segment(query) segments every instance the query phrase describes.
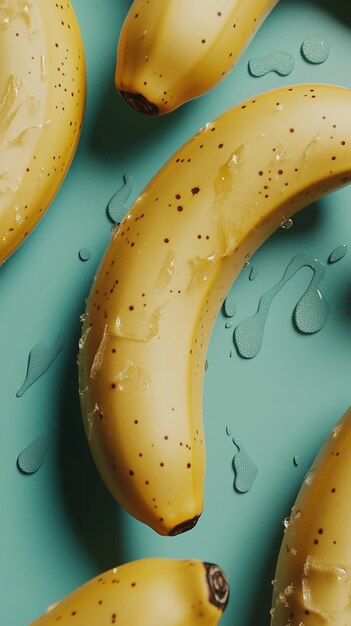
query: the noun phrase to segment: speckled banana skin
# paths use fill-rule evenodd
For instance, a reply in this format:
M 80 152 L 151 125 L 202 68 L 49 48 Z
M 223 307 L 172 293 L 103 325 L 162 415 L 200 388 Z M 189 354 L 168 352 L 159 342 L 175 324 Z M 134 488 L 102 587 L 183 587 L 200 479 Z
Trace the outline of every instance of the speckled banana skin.
M 351 409 L 349 409 L 332 431 L 315 460 L 301 488 L 288 520 L 278 560 L 274 583 L 271 626 L 301 626 L 348 626 L 351 622 L 351 538 L 349 522 L 351 514 Z
M 117 55 L 116 80 L 116 87 L 129 104 L 139 111 L 149 115 L 163 114 L 173 110 L 183 103 L 201 95 L 216 85 L 230 70 L 272 8 L 277 4 L 277 0 L 178 0 L 135 0 L 127 16 L 120 35 Z
M 113 495 L 130 513 L 162 534 L 174 534 L 192 528 L 202 511 L 205 453 L 202 413 L 202 396 L 205 358 L 211 330 L 226 293 L 246 261 L 284 219 L 325 194 L 351 181 L 351 90 L 327 85 L 298 85 L 267 92 L 238 105 L 201 130 L 172 157 L 147 186 L 114 234 L 93 284 L 87 306 L 80 344 L 79 365 L 81 403 L 87 437 L 97 466 L 105 483 Z
M 33 622 L 31 626 L 107 626 L 114 624 L 121 626 L 217 626 L 229 597 L 229 588 L 224 574 L 218 566 L 197 561 L 150 558 L 132 562 L 110 570 L 88 582 L 51 608 L 46 614 Z
M 23 241 L 43 215 L 57 191 L 68 169 L 77 146 L 85 105 L 85 64 L 80 32 L 72 7 L 67 0 L 61 3 L 54 0 L 10 0 L 0 3 L 0 54 L 1 62 L 0 85 L 0 263 L 4 262 Z

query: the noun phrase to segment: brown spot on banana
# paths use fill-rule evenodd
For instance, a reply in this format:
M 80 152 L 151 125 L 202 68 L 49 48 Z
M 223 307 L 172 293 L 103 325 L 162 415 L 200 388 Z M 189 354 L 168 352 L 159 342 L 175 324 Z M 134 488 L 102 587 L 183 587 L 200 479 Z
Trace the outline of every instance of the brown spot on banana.
M 351 181 L 351 90 L 335 86 L 310 84 L 286 87 L 261 94 L 236 106 L 202 129 L 170 159 L 144 190 L 115 233 L 99 269 L 88 300 L 79 356 L 79 369 L 82 412 L 91 451 L 104 482 L 114 496 L 128 512 L 166 536 L 176 528 L 186 530 L 189 521 L 197 518 L 202 512 L 205 454 L 202 409 L 204 366 L 209 339 L 215 318 L 232 283 L 249 257 L 284 220 L 325 194 Z M 178 212 L 180 196 L 183 210 Z

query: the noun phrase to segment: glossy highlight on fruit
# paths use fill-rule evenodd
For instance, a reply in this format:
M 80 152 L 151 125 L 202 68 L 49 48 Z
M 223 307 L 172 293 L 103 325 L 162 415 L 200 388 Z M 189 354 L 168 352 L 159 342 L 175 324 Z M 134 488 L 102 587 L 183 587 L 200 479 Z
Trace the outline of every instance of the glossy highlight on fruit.
M 191 560 L 178 560 L 155 558 L 150 558 L 125 564 L 104 573 L 91 580 L 52 607 L 46 614 L 33 622 L 31 626 L 72 626 L 109 626 L 113 624 L 124 626 L 217 626 L 229 599 L 229 587 L 224 573 L 217 565 Z
M 216 316 L 233 281 L 255 250 L 289 217 L 307 205 L 351 180 L 351 90 L 337 86 L 308 84 L 286 87 L 264 93 L 239 104 L 202 129 L 172 156 L 140 195 L 115 232 L 92 285 L 83 324 L 79 356 L 80 399 L 87 438 L 98 469 L 108 489 L 126 510 L 161 534 L 170 535 L 192 528 L 202 512 L 205 469 L 205 445 L 202 414 L 204 367 L 209 339 Z
M 289 517 L 285 523 L 285 530 L 273 583 L 272 617 L 271 626 L 285 626 L 288 622 L 292 626 L 298 626 L 303 623 L 309 626 L 318 626 L 322 624 L 337 626 L 343 626 L 350 623 L 351 617 L 350 595 L 351 583 L 351 547 L 349 527 L 349 521 L 351 514 L 351 409 L 349 409 L 333 429 L 320 451 L 303 483 Z
M 28 235 L 45 212 L 60 186 L 73 158 L 78 143 L 85 105 L 85 63 L 81 37 L 78 24 L 70 2 L 57 3 L 53 0 L 39 0 L 35 2 L 11 0 L 0 5 L 0 55 L 2 62 L 0 83 L 0 264 L 6 260 Z
M 216 85 L 232 68 L 261 24 L 276 4 L 278 0 L 178 0 L 134 0 L 123 26 L 119 39 L 115 80 L 117 89 L 129 105 L 139 112 L 152 116 L 163 114 L 173 110 L 185 102 L 203 94 Z

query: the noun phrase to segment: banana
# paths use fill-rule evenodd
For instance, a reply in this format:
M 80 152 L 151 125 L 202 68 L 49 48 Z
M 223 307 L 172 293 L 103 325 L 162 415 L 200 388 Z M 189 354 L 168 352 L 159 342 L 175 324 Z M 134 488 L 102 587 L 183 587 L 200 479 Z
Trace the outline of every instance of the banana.
M 348 523 L 351 516 L 351 502 L 350 498 L 351 478 L 351 409 L 349 409 L 335 427 L 317 456 L 310 471 L 306 476 L 290 516 L 286 522 L 286 528 L 277 564 L 274 583 L 271 626 L 318 626 L 325 624 L 332 626 L 344 626 L 351 623 L 351 543 Z
M 114 234 L 94 281 L 85 312 L 78 361 L 82 412 L 88 441 L 97 466 L 107 487 L 125 509 L 161 534 L 176 534 L 193 527 L 202 511 L 205 453 L 202 413 L 202 395 L 205 357 L 212 326 L 227 292 L 246 261 L 283 220 L 328 192 L 351 181 L 351 89 L 327 85 L 298 85 L 266 92 L 236 106 L 202 129 L 173 156 L 143 191 Z
M 229 72 L 261 24 L 279 0 L 221 0 L 215 3 L 211 0 L 143 0 L 135 0 L 130 9 L 122 28 L 118 45 L 115 81 L 117 89 L 125 100 L 136 110 L 149 115 L 163 114 L 173 110 L 185 102 L 203 94 L 216 85 Z
M 105 626 L 116 623 L 121 626 L 217 626 L 229 599 L 229 587 L 224 573 L 218 566 L 198 561 L 151 558 L 132 562 L 110 570 L 88 582 L 48 610 L 46 614 L 34 621 L 31 626 L 72 626 Z
M 2 62 L 0 78 L 0 263 L 4 262 L 23 241 L 41 218 L 57 191 L 69 167 L 78 143 L 85 103 L 85 64 L 82 43 L 78 25 L 69 0 L 62 3 L 51 0 L 9 0 L 0 3 L 0 55 Z

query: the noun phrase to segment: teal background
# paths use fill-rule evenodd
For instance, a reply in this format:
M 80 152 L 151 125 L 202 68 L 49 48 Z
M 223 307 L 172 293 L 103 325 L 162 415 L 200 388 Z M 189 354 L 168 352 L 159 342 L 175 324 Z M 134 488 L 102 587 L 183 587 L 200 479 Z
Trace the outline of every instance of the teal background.
M 295 82 L 330 82 L 350 87 L 351 9 L 347 2 L 281 0 L 240 60 L 235 70 L 212 92 L 161 119 L 138 117 L 117 95 L 113 85 L 117 36 L 130 2 L 72 0 L 83 34 L 87 60 L 88 96 L 85 125 L 76 158 L 61 189 L 44 219 L 26 242 L 0 270 L 0 404 L 1 425 L 0 484 L 1 504 L 0 527 L 0 623 L 9 626 L 27 625 L 61 597 L 105 569 L 133 559 L 149 556 L 198 558 L 219 563 L 227 573 L 231 586 L 231 602 L 221 623 L 225 626 L 268 626 L 272 578 L 283 529 L 282 520 L 288 514 L 305 473 L 330 428 L 350 404 L 351 282 L 351 255 L 327 269 L 321 288 L 330 305 L 329 322 L 319 334 L 305 337 L 294 330 L 291 319 L 293 309 L 308 283 L 312 271 L 303 268 L 278 296 L 272 305 L 260 354 L 250 362 L 239 358 L 232 343 L 232 329 L 226 329 L 224 315 L 220 313 L 210 343 L 204 393 L 204 414 L 207 439 L 207 472 L 204 513 L 194 531 L 176 538 L 161 538 L 120 510 L 103 486 L 91 460 L 83 432 L 77 395 L 76 359 L 80 318 L 95 270 L 112 232 L 105 211 L 108 200 L 121 185 L 124 172 L 134 176 L 133 200 L 161 165 L 193 132 L 236 102 L 272 87 Z M 249 270 L 243 270 L 236 284 L 238 310 L 235 323 L 255 312 L 259 296 L 279 280 L 291 257 L 301 251 L 325 262 L 333 249 L 344 242 L 351 248 L 351 189 L 344 189 L 309 207 L 295 219 L 291 231 L 278 231 L 252 258 L 260 273 L 253 283 L 248 280 Z M 60 331 L 65 335 L 65 347 L 50 370 L 19 399 L 15 395 L 24 378 L 29 350 L 40 341 L 52 342 Z M 232 459 L 236 449 L 226 434 L 227 423 L 260 468 L 256 481 L 250 493 L 241 496 L 233 491 Z M 247 71 L 248 59 L 280 49 L 290 52 L 297 62 L 291 76 L 283 78 L 273 74 L 253 79 Z M 41 433 L 50 436 L 50 449 L 43 466 L 36 475 L 24 476 L 17 470 L 16 459 L 20 451 Z M 300 45 L 307 36 L 327 37 L 331 50 L 328 62 L 319 66 L 308 65 L 299 54 Z M 83 245 L 92 249 L 91 259 L 83 264 L 77 253 Z M 293 465 L 294 454 L 299 458 L 298 468 Z

